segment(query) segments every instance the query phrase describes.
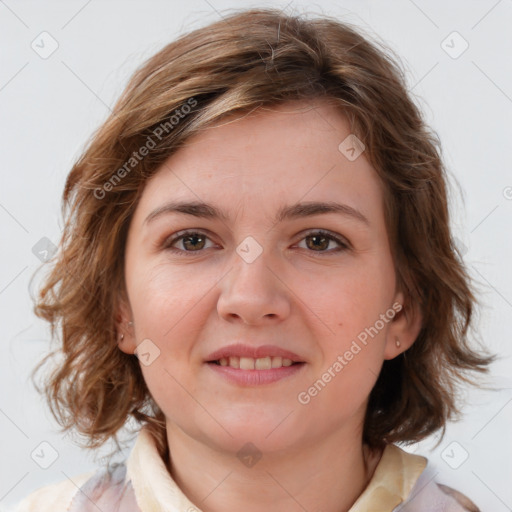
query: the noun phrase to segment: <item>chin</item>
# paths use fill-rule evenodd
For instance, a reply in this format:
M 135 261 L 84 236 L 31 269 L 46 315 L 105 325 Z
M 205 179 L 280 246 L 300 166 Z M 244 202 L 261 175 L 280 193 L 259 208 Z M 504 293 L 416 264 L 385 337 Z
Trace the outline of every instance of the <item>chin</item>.
M 217 440 L 226 448 L 237 451 L 245 445 L 251 443 L 256 447 L 263 452 L 270 452 L 283 450 L 292 447 L 303 440 L 303 434 L 300 427 L 294 423 L 291 417 L 286 418 L 289 411 L 285 414 L 281 413 L 279 416 L 273 415 L 266 415 L 256 414 L 250 418 L 235 418 L 219 420 L 223 426 L 229 433 L 223 432 L 224 435 Z

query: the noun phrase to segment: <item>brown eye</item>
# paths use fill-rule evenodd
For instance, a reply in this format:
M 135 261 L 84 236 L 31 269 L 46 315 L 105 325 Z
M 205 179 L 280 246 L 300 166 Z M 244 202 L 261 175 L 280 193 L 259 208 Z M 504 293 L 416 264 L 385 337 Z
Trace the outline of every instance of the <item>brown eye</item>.
M 321 253 L 329 253 L 336 252 L 348 249 L 349 245 L 341 239 L 327 232 L 321 230 L 312 232 L 304 237 L 306 248 L 314 252 Z M 336 245 L 331 249 L 328 248 L 333 243 Z
M 164 248 L 172 252 L 183 253 L 199 252 L 208 247 L 206 246 L 208 239 L 210 238 L 203 233 L 189 231 L 181 234 L 170 239 L 164 243 Z
M 349 249 L 349 243 L 338 237 L 328 232 L 317 230 L 305 236 L 301 241 L 305 241 L 306 249 L 319 254 L 329 254 Z M 202 232 L 188 231 L 175 236 L 164 243 L 164 248 L 172 252 L 179 253 L 185 253 L 200 252 L 211 247 L 206 245 L 209 240 L 211 244 L 210 238 Z M 334 243 L 334 247 L 328 248 L 333 245 Z
M 322 235 L 319 236 L 315 235 L 310 235 L 304 239 L 311 241 L 311 243 L 306 243 L 307 247 L 311 249 L 318 250 L 316 249 L 324 250 L 328 248 L 330 240 L 326 237 Z
M 183 246 L 187 250 L 195 250 L 204 248 L 205 242 L 205 237 L 199 234 L 192 234 L 194 235 L 189 235 L 181 238 L 183 242 Z

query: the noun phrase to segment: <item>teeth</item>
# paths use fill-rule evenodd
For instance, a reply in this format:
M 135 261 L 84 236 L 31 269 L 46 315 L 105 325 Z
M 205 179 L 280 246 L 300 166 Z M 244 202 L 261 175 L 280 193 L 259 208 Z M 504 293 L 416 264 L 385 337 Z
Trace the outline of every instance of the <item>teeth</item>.
M 290 366 L 293 364 L 292 360 L 278 356 L 274 357 L 269 356 L 261 358 L 256 358 L 232 356 L 228 358 L 222 358 L 218 360 L 219 365 L 248 370 L 267 370 L 273 368 L 277 368 Z
M 283 358 L 279 356 L 275 357 L 273 357 L 271 362 L 272 366 L 272 368 L 281 367 L 282 365 Z
M 256 370 L 267 370 L 271 368 L 272 368 L 271 363 L 271 357 L 264 357 L 266 358 L 262 358 L 256 359 L 254 365 Z
M 239 368 L 241 369 L 248 370 L 255 369 L 255 360 L 251 358 L 244 357 L 240 357 L 239 364 Z M 231 366 L 231 362 L 230 360 L 230 364 Z

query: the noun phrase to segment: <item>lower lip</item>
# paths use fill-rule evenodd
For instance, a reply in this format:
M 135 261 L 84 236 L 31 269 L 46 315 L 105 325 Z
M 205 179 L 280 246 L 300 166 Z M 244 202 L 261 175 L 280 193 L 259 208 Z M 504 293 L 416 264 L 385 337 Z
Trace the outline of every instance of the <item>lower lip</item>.
M 285 367 L 274 368 L 266 370 L 246 370 L 235 368 L 228 366 L 222 366 L 215 363 L 206 363 L 210 368 L 221 376 L 234 383 L 245 386 L 256 386 L 273 383 L 282 379 L 290 377 L 300 372 L 306 363 L 300 363 Z

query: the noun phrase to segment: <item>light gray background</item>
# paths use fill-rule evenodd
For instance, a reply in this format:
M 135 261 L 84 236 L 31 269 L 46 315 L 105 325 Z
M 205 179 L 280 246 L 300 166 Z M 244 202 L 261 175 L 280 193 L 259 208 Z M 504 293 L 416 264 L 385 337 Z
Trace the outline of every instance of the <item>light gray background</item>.
M 484 286 L 479 332 L 486 345 L 503 357 L 492 368 L 490 383 L 499 390 L 491 392 L 468 388 L 466 414 L 460 423 L 449 425 L 444 439 L 436 449 L 434 437 L 410 449 L 427 456 L 439 471 L 437 480 L 468 494 L 485 511 L 501 512 L 512 510 L 512 458 L 511 441 L 512 397 L 510 320 L 512 316 L 512 234 L 512 181 L 510 148 L 512 144 L 512 0 L 452 1 L 399 0 L 387 1 L 260 2 L 211 0 L 167 1 L 26 1 L 0 0 L 0 109 L 1 170 L 0 197 L 1 254 L 0 277 L 1 350 L 0 365 L 0 512 L 6 510 L 35 488 L 92 470 L 96 465 L 91 454 L 77 448 L 70 437 L 58 433 L 58 427 L 28 379 L 30 370 L 50 347 L 47 327 L 33 315 L 28 282 L 41 263 L 31 249 L 45 236 L 56 244 L 61 234 L 60 199 L 65 177 L 92 132 L 105 118 L 136 66 L 178 35 L 220 18 L 223 9 L 250 6 L 277 6 L 289 13 L 309 11 L 333 15 L 362 27 L 370 35 L 381 39 L 400 55 L 408 70 L 409 86 L 442 141 L 445 163 L 463 189 L 464 203 L 456 187 L 453 191 L 453 227 L 472 275 Z M 47 469 L 42 469 L 30 456 L 43 440 L 51 444 L 59 458 Z M 44 60 L 30 46 L 45 30 L 59 43 L 56 51 Z M 466 40 L 470 47 L 454 59 Z

